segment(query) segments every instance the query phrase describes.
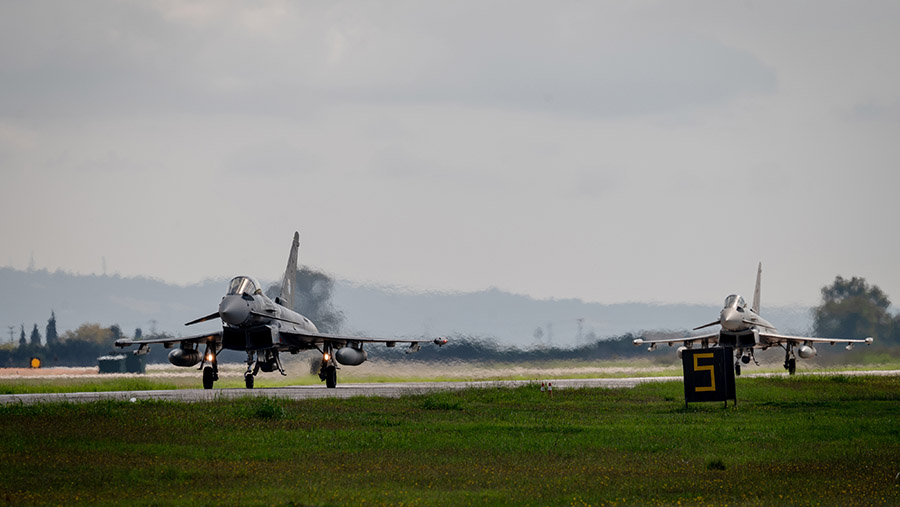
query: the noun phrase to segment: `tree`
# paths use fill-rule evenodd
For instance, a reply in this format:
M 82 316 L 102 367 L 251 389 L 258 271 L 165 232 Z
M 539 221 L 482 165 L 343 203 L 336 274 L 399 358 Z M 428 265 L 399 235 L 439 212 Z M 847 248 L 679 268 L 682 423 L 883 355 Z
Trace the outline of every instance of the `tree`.
M 96 323 L 84 323 L 78 327 L 75 331 L 66 331 L 63 336 L 64 341 L 78 341 L 91 343 L 106 346 L 111 346 L 114 340 L 113 334 L 109 328 L 104 328 Z
M 58 335 L 56 325 L 55 312 L 51 310 L 51 317 L 48 321 L 46 329 L 46 346 L 52 346 L 58 344 Z
M 24 324 L 22 324 L 21 327 L 20 338 L 19 343 L 19 347 L 23 347 L 27 346 L 27 341 L 25 332 L 24 328 Z
M 113 341 L 120 339 L 122 336 L 122 332 L 120 326 L 117 324 L 113 324 L 109 329 L 110 334 Z
M 814 326 L 816 334 L 823 337 L 848 338 L 862 338 L 871 336 L 883 340 L 893 340 L 894 321 L 888 310 L 891 304 L 888 298 L 881 289 L 874 285 L 870 286 L 862 277 L 845 278 L 837 276 L 833 284 L 822 288 L 822 303 L 814 309 Z
M 317 327 L 320 331 L 328 333 L 339 333 L 345 318 L 343 312 L 334 307 L 332 300 L 332 295 L 334 287 L 334 280 L 328 275 L 322 272 L 314 270 L 308 267 L 301 267 L 296 271 L 294 290 L 294 306 L 293 310 L 309 318 Z M 266 294 L 273 299 L 280 293 L 282 287 L 278 284 L 273 284 L 266 290 Z
M 31 333 L 30 340 L 31 344 L 35 346 L 41 346 L 41 335 L 39 331 L 36 322 Z
M 142 329 L 139 327 L 135 329 L 134 334 L 134 340 L 138 340 L 142 338 Z

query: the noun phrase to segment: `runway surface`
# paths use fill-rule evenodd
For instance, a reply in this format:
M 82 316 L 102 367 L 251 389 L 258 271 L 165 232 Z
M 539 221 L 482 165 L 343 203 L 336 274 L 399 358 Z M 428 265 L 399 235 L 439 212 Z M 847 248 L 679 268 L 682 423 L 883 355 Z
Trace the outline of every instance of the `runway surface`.
M 439 391 L 459 390 L 472 388 L 515 387 L 531 384 L 536 389 L 540 389 L 540 381 L 509 381 L 429 382 L 340 384 L 335 389 L 328 389 L 323 386 L 305 386 L 247 389 L 216 389 L 210 390 L 196 389 L 62 393 L 47 393 L 0 395 L 0 404 L 20 403 L 27 404 L 53 402 L 89 402 L 101 400 L 133 401 L 150 399 L 188 402 L 207 401 L 253 396 L 261 396 L 291 399 L 346 398 L 361 396 L 395 397 Z M 556 379 L 550 381 L 554 390 L 577 388 L 631 388 L 643 383 L 653 382 L 682 381 L 680 376 L 657 377 L 606 378 L 586 379 Z M 801 375 L 886 376 L 900 376 L 900 370 L 874 371 L 810 372 Z M 785 376 L 785 374 L 752 374 L 745 377 Z

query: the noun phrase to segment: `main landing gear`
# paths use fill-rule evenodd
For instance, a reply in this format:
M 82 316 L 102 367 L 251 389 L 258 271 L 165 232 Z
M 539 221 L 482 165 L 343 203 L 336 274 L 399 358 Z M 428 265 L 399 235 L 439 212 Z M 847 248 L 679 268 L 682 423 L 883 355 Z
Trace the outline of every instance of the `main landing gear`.
M 796 371 L 796 358 L 793 351 L 793 346 L 792 348 L 790 344 L 785 346 L 786 356 L 785 354 L 784 368 L 788 370 L 789 375 L 794 375 Z
M 214 383 L 218 378 L 216 364 L 214 361 L 213 366 L 205 366 L 203 369 L 203 389 L 212 389 Z
M 286 374 L 281 364 L 277 349 L 270 349 L 255 351 L 247 351 L 247 369 L 244 375 L 245 387 L 249 389 L 253 389 L 255 377 L 260 370 L 264 372 L 270 372 L 276 369 L 284 376 Z
M 326 388 L 335 388 L 337 383 L 337 367 L 334 361 L 331 344 L 326 344 L 324 347 L 321 365 L 318 375 L 321 380 L 326 382 Z
M 218 380 L 218 372 L 217 357 L 214 348 L 207 344 L 207 346 L 203 356 L 203 360 L 201 363 L 201 367 L 203 374 L 203 389 L 212 389 L 215 381 Z

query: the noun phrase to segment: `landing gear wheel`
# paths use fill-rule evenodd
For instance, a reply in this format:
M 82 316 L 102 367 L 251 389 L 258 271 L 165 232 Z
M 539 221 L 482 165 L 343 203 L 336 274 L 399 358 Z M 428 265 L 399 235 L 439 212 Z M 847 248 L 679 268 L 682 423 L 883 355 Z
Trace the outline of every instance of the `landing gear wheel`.
M 326 378 L 325 380 L 327 388 L 335 388 L 337 381 L 336 366 L 331 366 L 326 368 Z
M 203 370 L 203 385 L 204 389 L 212 389 L 215 379 L 215 375 L 212 366 L 206 366 Z
M 788 369 L 789 375 L 794 375 L 796 371 L 796 359 L 791 357 L 788 361 Z
M 245 374 L 244 378 L 245 380 L 245 385 L 247 389 L 252 389 L 254 386 L 254 381 L 255 377 L 251 374 Z
M 735 370 L 735 374 L 736 376 L 740 376 L 741 372 L 741 368 L 740 364 L 735 364 L 734 368 Z

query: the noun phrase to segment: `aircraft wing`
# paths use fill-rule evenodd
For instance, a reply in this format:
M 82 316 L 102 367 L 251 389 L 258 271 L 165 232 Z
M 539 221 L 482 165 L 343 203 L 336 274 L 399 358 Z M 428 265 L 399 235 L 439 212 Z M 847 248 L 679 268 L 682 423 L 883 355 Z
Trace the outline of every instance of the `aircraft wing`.
M 203 343 L 212 340 L 220 340 L 222 335 L 222 331 L 215 332 L 184 337 L 168 337 L 143 340 L 121 339 L 115 341 L 115 346 L 122 348 L 134 345 L 143 346 L 153 344 L 173 344 L 183 342 Z
M 764 339 L 771 343 L 828 343 L 833 345 L 837 343 L 845 343 L 849 344 L 860 343 L 871 344 L 873 340 L 872 336 L 864 339 L 821 338 L 815 337 L 808 337 L 784 335 L 763 332 L 759 332 L 760 339 Z
M 654 346 L 658 344 L 666 344 L 670 345 L 678 343 L 693 343 L 706 340 L 712 343 L 718 343 L 718 333 L 711 333 L 713 334 L 708 334 L 671 339 L 647 340 L 640 338 L 635 339 L 633 342 L 635 346 L 639 346 L 647 344 Z
M 339 335 L 323 333 L 309 333 L 289 332 L 281 330 L 280 335 L 289 339 L 304 343 L 324 343 L 329 342 L 334 345 L 343 346 L 350 342 L 373 343 L 383 343 L 389 346 L 398 343 L 408 343 L 412 346 L 429 342 L 441 346 L 447 343 L 446 338 L 424 339 L 392 339 L 357 336 Z

